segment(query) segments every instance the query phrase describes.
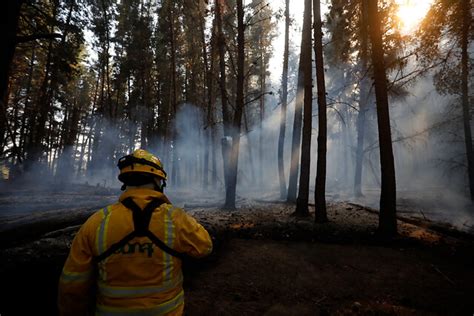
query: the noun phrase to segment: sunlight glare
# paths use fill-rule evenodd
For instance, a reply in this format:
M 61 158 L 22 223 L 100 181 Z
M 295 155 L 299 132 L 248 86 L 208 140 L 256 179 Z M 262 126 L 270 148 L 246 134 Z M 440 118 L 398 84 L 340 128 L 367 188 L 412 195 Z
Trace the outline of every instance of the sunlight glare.
M 431 0 L 396 0 L 399 7 L 397 14 L 398 18 L 401 23 L 401 30 L 402 34 L 408 34 L 412 33 L 424 17 L 429 9 L 433 1 Z

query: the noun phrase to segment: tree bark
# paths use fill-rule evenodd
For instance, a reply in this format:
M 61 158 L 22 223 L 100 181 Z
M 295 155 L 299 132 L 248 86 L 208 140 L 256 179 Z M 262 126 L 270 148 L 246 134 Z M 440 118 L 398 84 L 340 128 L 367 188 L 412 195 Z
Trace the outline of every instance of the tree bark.
M 16 37 L 21 7 L 24 1 L 22 0 L 14 0 L 12 1 L 8 1 L 2 2 L 3 11 L 4 18 L 6 15 L 6 23 L 2 25 L 2 47 L 0 50 L 0 99 L 1 105 L 0 110 L 2 113 L 0 116 L 0 144 L 3 144 L 4 138 L 6 134 L 7 100 L 7 93 L 9 78 L 10 66 L 12 62 L 17 44 Z
M 240 141 L 240 131 L 243 108 L 244 108 L 244 64 L 245 54 L 244 47 L 245 43 L 244 34 L 244 17 L 243 0 L 237 0 L 238 31 L 237 40 L 237 73 L 236 96 L 236 105 L 232 129 L 232 148 L 230 156 L 228 186 L 226 189 L 226 196 L 225 207 L 231 209 L 235 209 L 236 190 L 237 182 L 238 161 Z
M 207 46 L 205 38 L 205 20 L 202 14 L 200 8 L 199 11 L 200 26 L 201 50 L 203 61 L 203 75 L 205 84 L 207 89 L 206 90 L 205 102 L 207 105 L 205 128 L 204 134 L 205 140 L 205 147 L 203 160 L 203 173 L 202 182 L 204 189 L 207 189 L 209 182 L 209 162 L 211 147 L 211 135 L 213 126 L 212 121 L 212 105 L 213 101 L 212 86 L 213 86 L 212 73 L 209 69 L 213 70 L 213 65 L 210 66 L 209 63 L 207 50 Z M 214 51 L 211 38 L 211 64 L 213 63 L 213 53 Z
M 378 229 L 381 237 L 390 238 L 397 234 L 396 208 L 396 185 L 394 161 L 392 145 L 389 111 L 387 89 L 387 81 L 384 60 L 384 51 L 382 43 L 382 39 L 381 22 L 377 5 L 378 1 L 368 1 L 369 23 L 369 30 L 372 47 L 372 62 L 374 70 L 374 80 L 377 110 L 377 120 L 378 124 L 380 156 L 381 172 L 381 188 L 380 207 L 379 224 Z
M 474 201 L 474 159 L 473 144 L 470 120 L 471 120 L 468 85 L 469 71 L 469 67 L 468 44 L 471 21 L 470 0 L 462 0 L 463 24 L 462 28 L 461 49 L 462 54 L 461 59 L 461 66 L 462 70 L 461 72 L 462 98 L 463 120 L 467 160 L 470 195 L 471 200 Z
M 366 124 L 366 115 L 368 110 L 369 94 L 368 73 L 367 69 L 368 55 L 368 15 L 367 0 L 361 0 L 361 24 L 360 35 L 361 39 L 360 56 L 360 72 L 361 76 L 359 92 L 359 111 L 357 117 L 357 136 L 356 159 L 354 185 L 354 196 L 358 197 L 362 196 L 362 191 L 361 187 L 364 156 L 364 144 Z
M 266 82 L 265 73 L 266 73 L 265 68 L 265 59 L 263 46 L 260 40 L 260 48 L 261 46 L 260 53 L 261 53 L 260 60 L 260 91 L 261 95 L 259 99 L 259 143 L 259 161 L 258 168 L 259 166 L 257 177 L 257 184 L 261 187 L 263 184 L 264 154 L 263 148 L 264 136 L 263 124 L 265 113 L 265 80 Z
M 256 183 L 255 178 L 256 175 L 254 163 L 252 149 L 252 143 L 250 137 L 248 137 L 250 130 L 248 125 L 247 110 L 245 107 L 243 111 L 244 120 L 244 124 L 245 132 L 247 135 L 248 158 L 249 159 L 248 168 L 245 169 L 248 169 L 250 175 L 249 179 L 253 185 Z
M 29 66 L 28 76 L 28 80 L 25 94 L 26 98 L 20 126 L 19 139 L 19 150 L 17 154 L 18 161 L 22 163 L 25 153 L 25 144 L 27 144 L 27 128 L 26 124 L 27 120 L 31 119 L 33 110 L 31 104 L 31 90 L 33 78 L 34 68 L 36 60 L 36 44 L 34 44 L 32 48 Z
M 227 192 L 229 184 L 228 183 L 228 176 L 230 156 L 230 126 L 231 120 L 228 105 L 228 98 L 226 88 L 226 80 L 225 57 L 225 42 L 222 25 L 222 0 L 216 0 L 215 11 L 215 16 L 217 28 L 217 43 L 219 55 L 219 59 L 220 77 L 219 84 L 221 96 L 222 111 L 224 136 L 221 142 L 222 147 L 223 165 L 223 169 L 225 187 Z
M 312 128 L 312 74 L 311 51 L 311 32 L 312 0 L 305 0 L 304 15 L 302 34 L 302 39 L 301 56 L 304 85 L 304 106 L 303 129 L 301 147 L 301 158 L 299 186 L 295 215 L 300 216 L 309 216 L 308 202 L 309 194 L 310 170 L 311 140 Z
M 172 6 L 174 5 L 174 1 L 168 1 L 169 9 L 170 28 L 171 46 L 170 50 L 171 56 L 171 69 L 172 79 L 171 90 L 172 107 L 174 118 L 176 118 L 177 110 L 177 87 L 176 58 L 176 54 L 175 49 L 176 49 L 174 25 L 174 14 Z M 175 121 L 172 127 L 173 151 L 171 179 L 172 184 L 179 186 L 180 182 L 179 171 L 178 153 L 177 138 L 177 133 L 176 122 Z
M 286 129 L 287 106 L 288 92 L 288 66 L 289 44 L 289 26 L 290 22 L 289 13 L 289 0 L 285 0 L 285 37 L 283 61 L 282 84 L 282 93 L 280 113 L 280 129 L 278 143 L 278 170 L 279 174 L 280 196 L 281 199 L 285 199 L 287 193 L 285 176 L 284 161 L 284 145 Z
M 323 53 L 321 12 L 320 7 L 320 0 L 314 0 L 313 4 L 314 24 L 314 44 L 316 71 L 317 87 L 318 117 L 318 145 L 317 168 L 315 194 L 315 222 L 327 222 L 327 218 L 325 192 L 326 188 L 326 165 L 327 143 L 327 108 L 325 83 L 324 64 Z
M 34 163 L 38 162 L 40 160 L 41 154 L 44 149 L 42 144 L 45 137 L 45 126 L 50 109 L 50 88 L 52 81 L 52 69 L 51 71 L 52 61 L 53 39 L 50 39 L 48 46 L 44 76 L 39 93 L 39 96 L 36 105 L 36 112 L 32 117 L 32 126 L 30 139 L 27 150 L 27 159 L 26 170 L 31 169 Z
M 304 36 L 302 33 L 302 40 L 300 57 L 298 71 L 298 76 L 296 97 L 295 104 L 292 139 L 290 168 L 289 177 L 289 182 L 287 196 L 287 202 L 295 203 L 297 199 L 297 190 L 298 174 L 300 155 L 301 132 L 302 122 L 302 116 L 304 97 L 304 57 L 305 52 L 303 48 L 304 46 Z

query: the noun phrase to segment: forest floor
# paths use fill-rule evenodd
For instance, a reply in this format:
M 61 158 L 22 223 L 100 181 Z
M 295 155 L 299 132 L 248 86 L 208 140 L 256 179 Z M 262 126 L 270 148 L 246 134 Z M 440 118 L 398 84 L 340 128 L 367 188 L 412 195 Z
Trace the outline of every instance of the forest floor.
M 240 199 L 237 210 L 231 211 L 222 209 L 208 197 L 193 200 L 193 204 L 186 204 L 186 210 L 207 228 L 214 239 L 215 249 L 211 256 L 185 269 L 186 315 L 474 315 L 474 234 L 454 228 L 448 225 L 405 214 L 398 222 L 399 236 L 390 242 L 380 241 L 376 233 L 378 219 L 377 210 L 349 202 L 332 199 L 328 206 L 329 223 L 314 224 L 314 209 L 310 207 L 311 217 L 299 218 L 291 216 L 294 209 L 292 205 L 272 200 L 252 199 Z M 0 208 L 18 210 L 0 217 L 1 264 L 0 275 L 4 294 L 0 306 L 0 315 L 26 315 L 33 311 L 42 315 L 55 315 L 56 289 L 59 275 L 73 237 L 82 222 L 100 206 L 116 200 L 116 192 L 83 187 L 74 190 L 30 192 L 25 201 L 25 191 L 4 191 L 0 196 Z M 36 206 L 40 211 L 30 213 Z

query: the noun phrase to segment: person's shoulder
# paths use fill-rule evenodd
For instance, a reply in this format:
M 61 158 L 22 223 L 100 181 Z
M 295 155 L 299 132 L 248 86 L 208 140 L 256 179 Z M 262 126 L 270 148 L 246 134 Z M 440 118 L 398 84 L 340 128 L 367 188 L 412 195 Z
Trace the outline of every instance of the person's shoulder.
M 165 210 L 171 215 L 176 216 L 178 216 L 184 213 L 184 209 L 181 208 L 174 205 L 170 203 L 163 203 L 160 207 Z
M 100 223 L 103 220 L 108 216 L 115 210 L 121 207 L 119 203 L 115 203 L 115 204 L 108 205 L 96 210 L 92 213 L 88 219 L 85 224 L 92 225 Z

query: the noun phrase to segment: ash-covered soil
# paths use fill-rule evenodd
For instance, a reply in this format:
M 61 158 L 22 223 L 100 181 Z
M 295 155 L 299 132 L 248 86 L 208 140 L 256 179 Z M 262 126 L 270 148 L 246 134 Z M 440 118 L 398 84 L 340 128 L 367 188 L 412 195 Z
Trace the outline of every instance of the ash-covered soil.
M 187 211 L 197 218 L 210 232 L 215 242 L 215 252 L 207 259 L 186 265 L 185 276 L 186 310 L 187 315 L 457 315 L 472 315 L 474 311 L 474 250 L 472 234 L 457 231 L 448 225 L 412 217 L 403 218 L 398 222 L 400 236 L 389 242 L 379 240 L 376 233 L 378 221 L 377 211 L 360 205 L 333 200 L 328 206 L 329 223 L 314 224 L 311 207 L 311 217 L 301 218 L 291 216 L 295 207 L 281 202 L 240 199 L 237 211 L 223 210 L 212 197 L 204 197 L 185 204 Z M 94 211 L 91 206 L 79 207 L 62 210 L 45 210 L 35 213 L 34 220 L 27 216 L 0 218 L 2 243 L 0 268 L 4 297 L 0 306 L 1 315 L 24 315 L 33 312 L 46 315 L 55 315 L 56 288 L 59 275 L 73 237 L 83 221 Z M 103 195 L 101 201 L 107 204 L 112 199 L 112 195 Z

